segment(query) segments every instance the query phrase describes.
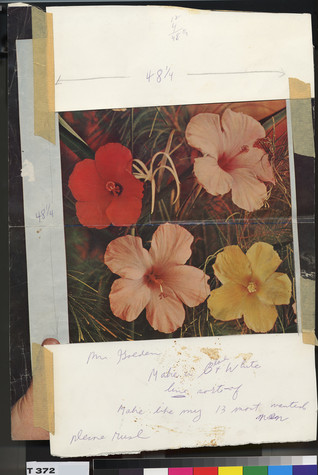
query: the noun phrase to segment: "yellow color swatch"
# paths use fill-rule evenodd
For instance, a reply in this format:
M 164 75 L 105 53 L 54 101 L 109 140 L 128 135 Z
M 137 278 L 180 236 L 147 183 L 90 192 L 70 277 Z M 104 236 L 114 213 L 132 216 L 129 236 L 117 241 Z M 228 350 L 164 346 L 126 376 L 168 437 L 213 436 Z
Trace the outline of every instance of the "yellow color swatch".
M 229 466 L 227 467 L 219 467 L 218 471 L 218 475 L 243 475 L 243 467 L 241 466 L 232 466 L 234 467 Z

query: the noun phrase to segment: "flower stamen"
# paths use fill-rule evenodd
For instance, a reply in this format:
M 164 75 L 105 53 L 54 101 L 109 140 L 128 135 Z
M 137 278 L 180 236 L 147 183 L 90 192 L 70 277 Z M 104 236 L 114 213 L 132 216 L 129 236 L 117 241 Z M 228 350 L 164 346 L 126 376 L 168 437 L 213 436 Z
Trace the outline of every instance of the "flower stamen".
M 166 297 L 167 296 L 164 292 L 163 287 L 163 280 L 157 275 L 152 271 L 150 273 L 145 276 L 146 277 L 146 281 L 149 287 L 157 287 L 159 286 L 160 291 L 159 295 L 159 299 L 162 299 Z
M 255 282 L 251 281 L 251 283 L 250 281 L 247 287 L 247 289 L 249 293 L 253 293 L 257 291 L 257 288 Z
M 159 284 L 160 291 L 159 298 L 161 300 L 165 298 L 166 298 L 167 295 L 164 293 L 162 284 Z
M 243 145 L 241 148 L 240 153 L 245 153 L 249 152 L 249 146 L 247 145 Z
M 121 192 L 122 194 L 123 189 L 122 185 L 116 182 L 112 181 L 108 181 L 105 186 L 106 190 L 109 191 L 112 195 L 116 196 L 120 196 Z

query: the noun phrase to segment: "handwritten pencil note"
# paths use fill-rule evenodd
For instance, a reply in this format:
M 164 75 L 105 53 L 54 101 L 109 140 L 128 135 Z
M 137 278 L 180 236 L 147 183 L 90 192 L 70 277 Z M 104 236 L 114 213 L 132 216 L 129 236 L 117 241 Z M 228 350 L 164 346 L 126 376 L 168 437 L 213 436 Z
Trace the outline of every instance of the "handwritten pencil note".
M 237 337 L 184 339 L 167 341 L 130 342 L 60 345 L 48 348 L 54 355 L 55 414 L 56 432 L 51 438 L 51 451 L 53 455 L 68 457 L 124 453 L 185 447 L 227 445 L 268 442 L 287 442 L 313 440 L 316 434 L 316 411 L 313 346 L 303 345 L 297 334 L 284 335 L 248 335 L 239 337 L 244 352 L 240 352 Z
M 295 77 L 310 83 L 313 91 L 313 65 L 311 23 L 311 15 L 244 12 L 201 11 L 195 9 L 161 6 L 93 6 L 61 7 L 48 7 L 47 12 L 53 13 L 56 111 L 62 111 L 181 104 L 265 100 L 289 98 L 288 77 Z

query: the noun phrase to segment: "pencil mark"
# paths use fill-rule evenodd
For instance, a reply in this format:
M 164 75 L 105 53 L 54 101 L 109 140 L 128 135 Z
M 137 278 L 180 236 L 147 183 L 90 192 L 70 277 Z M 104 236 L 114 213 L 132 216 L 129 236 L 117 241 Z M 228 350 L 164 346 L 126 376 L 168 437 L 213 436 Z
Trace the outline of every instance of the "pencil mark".
M 195 76 L 214 75 L 234 75 L 255 74 L 279 74 L 279 78 L 285 75 L 285 72 L 282 70 L 259 70 L 257 71 L 239 71 L 219 72 L 207 72 L 191 73 L 187 73 L 188 76 Z
M 78 78 L 73 78 L 67 79 L 61 78 L 61 75 L 60 75 L 57 80 L 55 84 L 55 85 L 59 85 L 63 83 L 64 82 L 72 82 L 89 81 L 93 81 L 111 79 L 128 79 L 131 77 L 129 76 L 104 76 L 98 77 Z

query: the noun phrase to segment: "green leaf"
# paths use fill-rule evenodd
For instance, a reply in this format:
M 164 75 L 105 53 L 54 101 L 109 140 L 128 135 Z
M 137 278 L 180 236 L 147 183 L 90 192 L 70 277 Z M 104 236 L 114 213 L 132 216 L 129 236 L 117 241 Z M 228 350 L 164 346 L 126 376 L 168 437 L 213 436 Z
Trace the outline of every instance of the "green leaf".
M 63 143 L 81 159 L 89 158 L 94 159 L 94 152 L 90 148 L 84 141 L 71 127 L 61 116 L 59 116 L 60 132 L 60 138 Z
M 283 109 L 272 116 L 263 123 L 262 124 L 262 125 L 266 131 L 267 131 L 272 128 L 274 124 L 276 124 L 286 117 L 286 110 L 285 108 Z

